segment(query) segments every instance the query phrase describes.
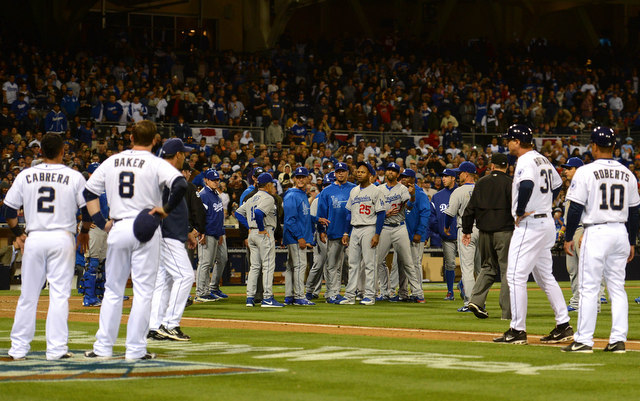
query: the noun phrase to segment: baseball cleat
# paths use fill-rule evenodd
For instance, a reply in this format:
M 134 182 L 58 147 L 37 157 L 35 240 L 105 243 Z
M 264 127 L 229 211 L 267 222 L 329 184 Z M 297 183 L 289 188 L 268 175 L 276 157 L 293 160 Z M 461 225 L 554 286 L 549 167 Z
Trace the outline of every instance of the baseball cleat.
M 94 302 L 83 302 L 83 306 L 86 307 L 99 307 L 101 306 L 101 302 L 102 301 L 98 300 Z
M 163 333 L 158 330 L 150 330 L 148 334 L 147 335 L 147 339 L 152 339 L 158 341 L 162 341 L 167 339 L 167 337 Z
M 489 317 L 488 313 L 484 308 L 477 305 L 469 301 L 468 308 L 477 318 L 481 319 L 485 319 Z
M 74 356 L 73 353 L 69 352 L 66 353 L 62 355 L 58 358 L 56 358 L 56 360 L 61 359 L 68 359 L 73 357 Z
M 356 302 L 355 299 L 344 298 L 338 303 L 341 305 L 355 305 Z
M 192 297 L 190 296 L 189 296 L 186 302 L 185 308 L 189 307 L 189 306 L 193 305 L 194 302 Z
M 455 300 L 455 298 L 452 292 L 447 292 L 447 294 L 445 298 L 443 299 L 446 300 L 451 301 Z
M 254 298 L 252 297 L 248 297 L 246 300 L 246 305 L 244 306 L 249 307 L 253 307 L 254 305 Z
M 367 297 L 364 297 L 360 302 L 361 305 L 373 305 L 375 304 L 375 300 L 373 300 Z
M 310 301 L 314 299 L 318 299 L 319 297 L 319 296 L 314 294 L 310 292 L 309 292 L 305 294 L 305 298 Z
M 130 297 L 125 295 L 123 297 L 123 301 L 127 301 L 130 300 Z
M 151 353 L 147 352 L 145 355 L 139 358 L 125 358 L 126 362 L 135 362 L 139 361 L 144 360 L 156 359 L 157 355 L 155 353 Z
M 600 303 L 602 304 L 606 304 L 608 303 L 607 298 L 603 296 L 603 297 L 600 298 Z
M 593 353 L 593 351 L 592 347 L 578 342 L 573 341 L 570 345 L 569 345 L 561 349 L 562 352 L 567 352 L 586 353 Z
M 577 308 L 570 305 L 568 306 L 567 307 L 567 311 L 570 312 L 577 311 Z
M 195 301 L 193 302 L 199 303 L 214 302 L 220 299 L 216 296 L 213 296 L 210 294 L 207 295 L 201 296 L 196 296 Z
M 284 307 L 284 305 L 276 300 L 274 297 L 272 297 L 268 299 L 264 299 L 261 303 L 261 307 L 266 308 L 277 308 Z
M 284 298 L 284 305 L 293 305 L 294 303 L 294 297 L 290 296 Z
M 295 299 L 293 303 L 294 306 L 315 306 L 315 303 L 314 303 L 310 301 L 305 298 L 301 298 L 303 299 Z
M 385 295 L 382 295 L 375 298 L 375 300 L 379 302 L 384 301 L 389 301 L 390 299 L 389 297 Z
M 388 301 L 391 302 L 400 302 L 401 300 L 401 298 L 397 295 L 389 297 L 388 296 Z
M 331 304 L 340 304 L 338 303 L 342 300 L 342 296 L 338 295 L 333 296 L 328 298 L 326 298 L 326 303 Z
M 221 291 L 221 290 L 217 289 L 219 290 L 211 291 L 211 295 L 213 295 L 221 299 L 225 299 L 229 296 Z
M 463 306 L 457 309 L 458 312 L 471 312 L 470 308 L 466 305 Z
M 619 342 L 611 343 L 607 344 L 603 351 L 605 352 L 620 353 L 624 353 L 626 352 L 625 343 L 622 341 L 617 341 Z
M 111 358 L 112 357 L 106 356 L 101 356 L 97 354 L 93 351 L 85 351 L 84 354 L 85 358 L 92 358 L 100 360 L 106 360 Z
M 21 361 L 27 360 L 25 356 L 18 357 L 10 356 L 11 360 L 16 362 Z
M 182 332 L 179 326 L 170 329 L 163 326 L 161 326 L 159 330 L 160 333 L 167 338 L 176 341 L 189 341 L 191 340 L 190 336 L 187 335 Z
M 416 297 L 412 296 L 411 298 L 412 302 L 419 303 L 421 304 L 426 302 L 424 297 Z
M 521 330 L 516 330 L 511 328 L 505 332 L 501 337 L 493 338 L 493 342 L 497 343 L 516 344 L 527 344 L 527 335 L 525 331 Z
M 571 326 L 567 322 L 563 325 L 558 325 L 551 331 L 549 335 L 543 337 L 539 340 L 543 343 L 560 343 L 573 341 L 574 332 Z
M 640 304 L 640 297 L 638 297 L 633 300 L 638 304 Z

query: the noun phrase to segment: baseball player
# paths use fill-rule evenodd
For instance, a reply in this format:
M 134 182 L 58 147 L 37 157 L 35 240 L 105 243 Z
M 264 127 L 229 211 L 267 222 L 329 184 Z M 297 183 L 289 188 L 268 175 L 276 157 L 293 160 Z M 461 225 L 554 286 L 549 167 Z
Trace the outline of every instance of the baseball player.
M 579 240 L 581 238 L 584 231 L 582 224 L 579 224 L 574 235 L 575 239 L 579 239 L 575 243 L 576 252 L 566 254 L 566 265 L 568 273 L 569 273 L 572 296 L 567 307 L 569 312 L 578 310 L 579 299 L 578 263 L 581 243 Z M 577 157 L 573 157 L 568 160 L 566 164 L 560 165 L 564 169 L 563 173 L 566 178 L 571 181 L 577 170 L 584 165 L 583 161 Z M 570 201 L 565 201 L 565 207 L 564 216 L 568 216 Z
M 159 259 L 160 234 L 157 228 L 149 236 L 147 228 L 133 224 L 137 220 L 143 222 L 150 220 L 145 216 L 139 216 L 143 210 L 151 209 L 146 216 L 157 219 L 166 217 L 181 202 L 187 187 L 186 181 L 177 169 L 151 153 L 157 131 L 155 123 L 145 120 L 135 124 L 131 137 L 132 149 L 111 156 L 101 164 L 88 181 L 84 193 L 88 210 L 97 226 L 109 233 L 106 264 L 106 276 L 105 293 L 100 312 L 99 327 L 93 349 L 84 353 L 87 358 L 110 358 L 118 333 L 122 312 L 123 296 L 127 280 L 130 274 L 133 284 L 134 298 L 127 325 L 126 348 L 125 356 L 127 360 L 153 359 L 156 355 L 146 351 L 146 336 L 148 331 L 152 292 L 154 288 Z M 107 222 L 100 211 L 98 196 L 106 191 L 112 221 Z M 156 206 L 161 204 L 165 187 L 170 188 L 168 200 L 164 206 Z
M 454 301 L 453 289 L 455 278 L 456 256 L 457 244 L 456 246 L 457 229 L 451 228 L 447 234 L 444 230 L 445 224 L 445 216 L 444 212 L 448 208 L 450 196 L 457 187 L 456 182 L 456 172 L 451 169 L 445 169 L 441 174 L 443 185 L 444 187 L 434 195 L 431 200 L 430 232 L 434 235 L 431 236 L 431 245 L 437 247 L 441 246 L 443 251 L 443 255 L 444 275 L 447 286 L 447 294 L 444 300 Z
M 87 247 L 90 221 L 82 194 L 86 180 L 80 173 L 63 165 L 64 148 L 61 136 L 47 133 L 40 142 L 44 158 L 43 163 L 20 172 L 4 198 L 6 221 L 16 238 L 16 246 L 23 251 L 21 293 L 17 306 L 11 334 L 11 347 L 8 353 L 13 360 L 23 360 L 29 351 L 31 342 L 35 334 L 37 305 L 44 282 L 49 281 L 49 306 L 46 323 L 47 361 L 72 357 L 68 350 L 68 302 L 74 270 L 75 255 L 76 211 L 81 207 L 83 214 L 83 225 L 77 239 L 84 251 Z M 17 213 L 21 206 L 24 210 L 27 236 L 18 225 Z
M 376 254 L 385 218 L 386 206 L 383 202 L 382 193 L 379 188 L 371 183 L 371 177 L 376 175 L 374 168 L 368 163 L 361 162 L 357 164 L 356 176 L 359 185 L 351 190 L 346 206 L 348 224 L 341 241 L 344 246 L 348 246 L 349 277 L 344 297 L 340 300 L 338 304 L 355 304 L 356 292 L 362 269 L 364 268 L 365 282 L 364 295 L 359 304 L 366 305 L 374 305 L 377 281 L 377 272 L 378 258 Z
M 325 188 L 320 194 L 318 200 L 318 217 L 325 219 L 331 222 L 327 227 L 326 233 L 321 233 L 320 238 L 322 242 L 327 243 L 327 264 L 325 272 L 325 277 L 327 289 L 325 295 L 326 303 L 337 304 L 344 298 L 340 294 L 342 271 L 342 267 L 344 262 L 345 246 L 342 241 L 343 234 L 347 231 L 347 209 L 345 207 L 351 191 L 356 185 L 347 181 L 349 174 L 349 170 L 347 164 L 342 162 L 337 162 L 334 167 L 336 179 L 334 183 Z
M 584 234 L 579 261 L 580 289 L 579 315 L 577 331 L 572 344 L 561 350 L 567 352 L 592 353 L 593 335 L 596 323 L 600 283 L 603 273 L 606 281 L 611 301 L 612 315 L 612 324 L 608 346 L 604 347 L 604 352 L 624 353 L 628 329 L 628 300 L 624 287 L 626 264 L 633 259 L 639 216 L 640 197 L 638 193 L 637 180 L 633 173 L 617 161 L 612 160 L 613 151 L 616 141 L 614 131 L 607 127 L 596 127 L 591 134 L 592 151 L 595 161 L 578 169 L 575 174 L 566 196 L 570 202 L 565 241 L 565 250 L 569 255 L 574 253 L 574 234 L 581 218 L 584 228 Z
M 161 224 L 162 238 L 160 248 L 160 260 L 152 299 L 148 338 L 157 339 L 168 339 L 176 341 L 189 341 L 190 337 L 182 332 L 180 323 L 194 279 L 194 274 L 185 245 L 186 241 L 191 249 L 196 248 L 197 239 L 189 232 L 187 200 L 183 198 L 179 204 Z M 165 142 L 159 155 L 177 169 L 182 169 L 186 153 L 190 149 L 185 147 L 181 139 L 177 138 L 171 138 Z M 163 198 L 163 202 L 168 200 L 169 190 L 165 188 Z
M 305 191 L 307 186 L 309 173 L 305 167 L 299 167 L 294 170 L 293 176 L 295 187 L 287 190 L 283 199 L 284 217 L 284 223 L 283 244 L 288 248 L 288 259 L 285 272 L 285 305 L 310 306 L 316 305 L 305 297 L 304 286 L 304 280 L 307 264 L 306 249 L 314 246 L 312 225 L 318 222 L 318 218 L 311 215 L 309 201 Z M 322 223 L 326 225 L 326 220 L 322 219 Z
M 556 326 L 549 335 L 541 338 L 542 343 L 559 343 L 573 340 L 573 330 L 569 323 L 569 318 L 562 292 L 552 273 L 552 262 L 551 249 L 555 243 L 556 233 L 551 211 L 553 198 L 560 190 L 562 182 L 558 173 L 549 160 L 533 149 L 531 128 L 516 123 L 510 127 L 506 134 L 510 154 L 518 157 L 512 188 L 512 215 L 515 220 L 515 228 L 509 247 L 507 277 L 510 293 L 511 313 L 512 317 L 510 328 L 501 337 L 495 338 L 493 342 L 519 344 L 526 344 L 527 282 L 529 275 L 533 274 L 534 279 L 547 295 L 555 315 Z
M 309 300 L 317 299 L 322 285 L 322 280 L 324 275 L 327 258 L 327 243 L 320 241 L 320 232 L 325 230 L 325 227 L 321 225 L 314 225 L 314 237 L 315 245 L 313 249 L 313 263 L 308 275 L 306 285 L 306 292 L 305 297 Z M 310 213 L 317 218 L 318 203 L 319 193 L 312 201 L 310 205 Z M 324 178 L 322 183 L 323 189 L 332 183 L 328 173 Z
M 474 224 L 469 244 L 465 246 L 462 242 L 462 217 L 466 207 L 471 197 L 475 184 L 477 170 L 475 165 L 471 162 L 465 161 L 454 171 L 459 173 L 460 183 L 460 187 L 456 188 L 451 195 L 448 208 L 445 211 L 445 225 L 444 230 L 447 235 L 453 228 L 449 228 L 456 217 L 458 254 L 460 255 L 460 265 L 462 277 L 462 284 L 465 290 L 471 292 L 475 284 L 475 274 L 479 272 L 480 268 L 480 256 L 477 248 L 478 236 L 478 230 Z M 466 294 L 464 297 L 464 305 L 458 309 L 458 312 L 470 312 L 468 307 L 469 299 Z
M 400 166 L 393 162 L 386 165 L 385 176 L 385 184 L 379 186 L 385 209 L 385 219 L 382 231 L 380 235 L 380 242 L 378 250 L 378 272 L 380 284 L 380 296 L 384 299 L 385 295 L 391 301 L 399 301 L 399 296 L 393 293 L 390 285 L 389 272 L 385 263 L 385 259 L 392 245 L 398 255 L 398 265 L 407 279 L 415 301 L 424 304 L 424 297 L 421 280 L 415 266 L 411 251 L 409 236 L 405 222 L 405 210 L 412 207 L 415 200 L 415 190 L 412 195 L 405 186 L 398 182 L 400 171 Z M 410 199 L 411 203 L 407 204 Z
M 85 256 L 86 266 L 82 279 L 83 306 L 90 307 L 100 306 L 102 297 L 104 293 L 104 262 L 106 257 L 107 241 L 107 233 L 100 229 L 96 225 L 92 225 L 89 232 L 89 247 Z M 106 194 L 104 193 L 99 196 L 101 213 L 106 216 L 109 216 Z M 86 170 L 91 176 L 99 166 L 99 163 L 93 163 L 88 166 Z
M 247 292 L 246 307 L 253 307 L 259 273 L 262 269 L 263 276 L 264 298 L 261 303 L 261 307 L 281 307 L 285 306 L 274 298 L 272 290 L 275 267 L 275 241 L 274 237 L 277 215 L 277 210 L 274 198 L 270 193 L 274 190 L 272 176 L 268 173 L 262 173 L 257 179 L 258 192 L 250 198 L 237 209 L 235 215 L 239 222 L 249 229 L 249 236 L 248 241 L 251 258 L 251 264 L 247 282 Z
M 218 258 L 219 247 L 221 247 L 225 244 L 224 237 L 225 232 L 224 227 L 224 209 L 223 202 L 219 195 L 218 190 L 220 179 L 219 175 L 214 169 L 208 169 L 204 175 L 204 181 L 205 185 L 199 194 L 201 200 L 206 210 L 206 216 L 205 237 L 198 245 L 198 252 L 199 258 L 197 271 L 196 294 L 195 302 L 204 302 L 215 301 L 228 297 L 219 290 L 219 283 L 224 265 L 221 263 L 215 263 Z M 213 267 L 211 278 L 209 274 Z M 223 262 L 226 264 L 226 256 Z M 224 254 L 226 255 L 226 244 Z

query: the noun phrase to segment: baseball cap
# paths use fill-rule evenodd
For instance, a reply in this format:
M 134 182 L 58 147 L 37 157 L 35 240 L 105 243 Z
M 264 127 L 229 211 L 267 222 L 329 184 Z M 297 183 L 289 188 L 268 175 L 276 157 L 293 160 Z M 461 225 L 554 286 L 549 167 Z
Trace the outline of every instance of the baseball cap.
M 260 174 L 257 178 L 257 181 L 258 185 L 264 185 L 269 183 L 273 181 L 273 176 L 272 178 L 271 174 L 263 172 L 264 173 Z
M 602 126 L 597 126 L 599 127 L 594 128 L 591 134 L 591 142 L 603 147 L 610 147 L 614 145 L 616 141 L 614 132 L 611 128 Z
M 89 165 L 86 170 L 89 174 L 93 174 L 95 171 L 100 165 L 101 164 L 96 162 L 89 164 Z
M 179 138 L 172 138 L 167 140 L 161 148 L 159 156 L 162 157 L 166 155 L 174 155 L 179 152 L 190 152 L 190 148 L 185 147 L 183 141 Z
M 399 174 L 400 170 L 400 166 L 394 162 L 390 162 L 392 163 L 388 163 L 385 169 L 386 170 L 394 170 L 398 172 Z
M 331 172 L 327 174 L 328 178 L 333 182 L 336 180 L 335 171 L 331 171 Z
M 348 171 L 348 166 L 345 164 L 347 163 L 339 162 L 335 164 L 334 169 L 335 171 L 344 170 L 344 171 Z
M 447 176 L 456 177 L 457 174 L 455 170 L 453 169 L 446 168 L 442 173 L 439 174 L 442 176 Z
M 376 175 L 375 169 L 373 167 L 370 163 L 364 162 L 358 162 L 357 165 L 357 167 L 364 166 L 366 167 L 371 175 Z
M 252 164 L 258 163 L 257 162 L 255 158 L 251 158 L 247 161 Z
M 567 162 L 567 163 L 561 165 L 562 168 L 571 168 L 575 167 L 576 168 L 580 167 L 584 165 L 584 163 L 580 158 L 576 157 L 571 157 Z
M 507 166 L 508 162 L 508 159 L 506 155 L 501 153 L 496 153 L 491 155 L 491 163 L 492 163 L 498 166 L 503 167 Z
M 416 176 L 416 174 L 414 170 L 410 169 L 405 169 L 400 175 L 400 177 L 406 177 L 415 178 Z
M 147 242 L 152 239 L 156 231 L 160 224 L 161 220 L 159 216 L 155 214 L 152 215 L 148 213 L 153 209 L 148 208 L 142 210 L 135 219 L 133 225 L 133 229 L 134 235 L 139 242 L 143 243 Z
M 258 177 L 260 175 L 265 172 L 264 168 L 260 167 L 255 167 L 257 168 L 254 168 L 251 175 L 254 177 Z
M 304 167 L 299 167 L 297 168 L 296 168 L 293 175 L 296 176 L 300 176 L 307 177 L 309 174 L 308 170 Z
M 533 138 L 532 131 L 528 126 L 520 124 L 512 124 L 508 129 L 507 133 L 502 136 L 509 140 L 517 139 L 524 143 L 531 143 Z
M 472 162 L 466 161 L 461 163 L 459 167 L 456 169 L 452 169 L 456 172 L 463 172 L 475 174 L 477 173 L 476 167 Z
M 212 169 L 208 169 L 204 174 L 204 178 L 210 180 L 219 180 L 220 178 L 220 177 L 216 170 Z
M 329 174 L 326 174 L 323 179 L 322 184 L 323 186 L 330 185 L 333 181 L 329 178 Z

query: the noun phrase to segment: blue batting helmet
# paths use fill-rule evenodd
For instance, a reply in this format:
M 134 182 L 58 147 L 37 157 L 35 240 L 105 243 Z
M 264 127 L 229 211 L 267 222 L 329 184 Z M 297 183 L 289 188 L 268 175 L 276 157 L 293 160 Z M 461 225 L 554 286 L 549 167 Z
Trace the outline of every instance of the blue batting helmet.
M 592 142 L 599 146 L 606 147 L 611 147 L 615 145 L 616 141 L 614 132 L 611 128 L 602 126 L 597 126 L 599 127 L 594 128 L 591 134 L 591 142 Z
M 524 143 L 531 143 L 533 138 L 532 134 L 532 130 L 528 126 L 520 124 L 513 124 L 508 128 L 507 132 L 503 137 L 509 140 L 513 140 L 516 139 Z

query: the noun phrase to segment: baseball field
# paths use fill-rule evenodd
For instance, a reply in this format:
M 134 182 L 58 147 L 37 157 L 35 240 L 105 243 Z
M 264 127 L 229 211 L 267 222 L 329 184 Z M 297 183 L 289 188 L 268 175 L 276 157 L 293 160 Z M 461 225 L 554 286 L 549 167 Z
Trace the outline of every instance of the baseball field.
M 228 300 L 194 305 L 186 309 L 181 328 L 193 338 L 191 342 L 150 341 L 149 350 L 158 353 L 158 359 L 131 363 L 123 360 L 125 324 L 121 328 L 115 358 L 107 361 L 86 360 L 81 353 L 91 348 L 97 328 L 98 308 L 82 308 L 80 296 L 73 295 L 70 307 L 70 349 L 76 355 L 68 360 L 49 362 L 45 360 L 44 318 L 48 303 L 45 290 L 40 300 L 37 330 L 30 354 L 26 361 L 12 362 L 3 357 L 0 363 L 0 400 L 181 400 L 398 400 L 421 399 L 444 400 L 579 400 L 637 399 L 640 386 L 640 306 L 632 301 L 640 294 L 640 282 L 628 282 L 630 328 L 626 354 L 605 354 L 601 350 L 606 343 L 611 320 L 610 305 L 603 305 L 596 331 L 597 342 L 593 354 L 565 354 L 556 346 L 539 344 L 539 337 L 549 332 L 554 325 L 552 312 L 544 294 L 534 285 L 529 285 L 528 345 L 495 345 L 490 340 L 507 329 L 509 323 L 500 319 L 497 290 L 492 291 L 487 303 L 490 319 L 478 320 L 470 313 L 457 313 L 462 301 L 444 301 L 444 284 L 424 284 L 426 304 L 380 302 L 374 306 L 318 304 L 314 307 L 288 307 L 281 309 L 245 308 L 243 287 L 222 288 L 231 295 Z M 0 355 L 5 356 L 10 344 L 9 337 L 18 291 L 1 291 L 0 296 Z M 566 300 L 569 296 L 568 283 L 561 283 Z M 276 297 L 282 299 L 282 287 L 275 287 Z M 571 312 L 571 324 L 576 325 L 578 314 Z M 131 302 L 126 301 L 124 322 Z

